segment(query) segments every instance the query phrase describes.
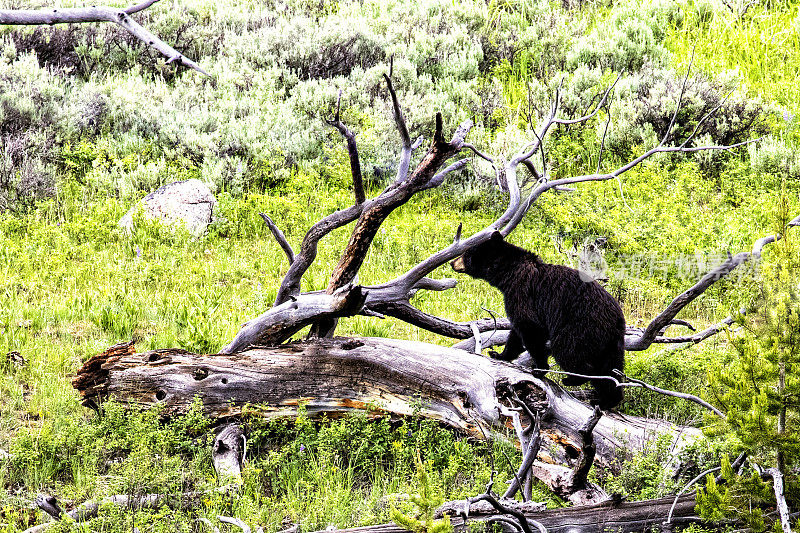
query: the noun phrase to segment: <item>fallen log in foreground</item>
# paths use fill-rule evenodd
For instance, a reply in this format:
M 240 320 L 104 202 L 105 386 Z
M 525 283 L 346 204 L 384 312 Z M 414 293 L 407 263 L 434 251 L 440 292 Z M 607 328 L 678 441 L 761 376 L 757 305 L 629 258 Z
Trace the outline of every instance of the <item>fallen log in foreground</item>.
M 519 367 L 460 350 L 418 342 L 378 338 L 336 338 L 299 342 L 275 347 L 253 348 L 241 353 L 203 356 L 176 349 L 136 353 L 132 343 L 119 344 L 85 362 L 72 383 L 81 394 L 85 405 L 95 405 L 109 396 L 132 407 L 145 408 L 160 404 L 167 416 L 185 413 L 196 396 L 202 400 L 206 417 L 221 418 L 239 416 L 246 404 L 254 407 L 265 418 L 296 415 L 301 404 L 309 416 L 335 416 L 355 411 L 402 416 L 418 414 L 480 439 L 486 430 L 520 426 L 519 409 L 512 409 L 514 396 L 541 414 L 542 443 L 539 461 L 571 465 L 579 454 L 582 440 L 577 431 L 592 414 L 592 409 L 549 380 L 539 379 Z M 619 451 L 637 452 L 657 434 L 671 434 L 678 450 L 701 435 L 698 429 L 677 426 L 658 420 L 626 416 L 611 412 L 602 418 L 594 430 L 597 463 L 611 468 L 619 458 Z
M 655 530 L 668 531 L 677 526 L 686 526 L 692 523 L 703 523 L 694 513 L 695 501 L 694 495 L 684 495 L 679 498 L 673 512 L 670 524 L 665 524 L 671 507 L 676 499 L 672 496 L 653 500 L 617 503 L 610 501 L 592 505 L 554 509 L 533 513 L 525 513 L 526 518 L 540 523 L 548 533 L 600 533 L 610 531 L 621 533 L 648 532 Z M 408 533 L 406 530 L 394 524 L 382 524 L 378 525 L 336 530 L 338 533 Z M 469 526 L 461 516 L 453 516 L 450 521 L 456 531 L 469 531 Z M 469 523 L 487 520 L 485 516 L 469 519 Z

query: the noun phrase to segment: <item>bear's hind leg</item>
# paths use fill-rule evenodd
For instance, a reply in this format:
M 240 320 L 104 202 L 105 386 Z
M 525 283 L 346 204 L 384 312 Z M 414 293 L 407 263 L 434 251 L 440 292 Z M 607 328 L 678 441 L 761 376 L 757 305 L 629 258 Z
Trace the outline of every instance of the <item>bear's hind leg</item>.
M 623 399 L 623 388 L 616 385 L 613 381 L 605 379 L 593 379 L 591 382 L 597 394 L 597 400 L 591 403 L 597 404 L 603 411 L 617 406 Z
M 578 339 L 566 334 L 561 334 L 551 340 L 553 356 L 563 372 L 571 372 L 581 374 L 589 374 L 585 370 L 585 361 L 588 361 L 590 356 L 586 354 L 584 348 L 579 345 Z M 578 386 L 589 382 L 589 378 L 567 375 L 562 378 L 562 384 L 566 386 Z

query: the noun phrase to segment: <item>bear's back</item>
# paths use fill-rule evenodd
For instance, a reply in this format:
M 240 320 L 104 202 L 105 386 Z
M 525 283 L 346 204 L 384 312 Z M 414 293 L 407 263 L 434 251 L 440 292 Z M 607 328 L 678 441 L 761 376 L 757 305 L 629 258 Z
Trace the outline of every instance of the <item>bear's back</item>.
M 584 326 L 601 323 L 604 329 L 619 334 L 620 330 L 624 333 L 624 315 L 618 301 L 587 274 L 566 266 L 545 263 L 534 256 L 534 260 L 529 258 L 519 264 L 516 270 L 516 291 L 504 291 L 506 298 L 506 307 L 510 318 L 529 319 L 550 329 L 557 328 L 566 324 Z

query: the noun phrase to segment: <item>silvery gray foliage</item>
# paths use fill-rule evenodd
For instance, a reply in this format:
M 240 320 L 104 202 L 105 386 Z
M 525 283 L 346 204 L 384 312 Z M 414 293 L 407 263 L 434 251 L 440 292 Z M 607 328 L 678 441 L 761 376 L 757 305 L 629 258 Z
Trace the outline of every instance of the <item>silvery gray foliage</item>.
M 32 118 L 14 137 L 30 143 L 36 129 L 38 146 L 50 146 L 55 156 L 36 155 L 37 166 L 50 176 L 60 173 L 57 154 L 64 146 L 100 140 L 112 159 L 149 154 L 138 167 L 114 165 L 91 168 L 85 180 L 118 195 L 151 188 L 171 180 L 168 163 L 187 162 L 202 179 L 235 194 L 285 181 L 293 168 L 324 168 L 345 152 L 337 132 L 324 124 L 342 91 L 342 119 L 356 133 L 366 179 L 392 175 L 400 145 L 382 77 L 394 56 L 393 79 L 412 137 L 432 134 L 434 113 L 441 112 L 448 128 L 468 118 L 476 123 L 469 140 L 491 154 L 510 153 L 531 137 L 529 129 L 547 112 L 555 90 L 560 86 L 565 116 L 581 115 L 613 77 L 610 68 L 626 72 L 616 88 L 607 143 L 609 149 L 623 151 L 656 138 L 668 122 L 683 75 L 667 67 L 663 28 L 681 14 L 681 4 L 660 0 L 620 3 L 608 18 L 591 27 L 582 12 L 566 10 L 543 0 L 507 4 L 470 0 L 455 3 L 445 0 L 343 0 L 336 3 L 296 0 L 250 3 L 237 0 L 183 0 L 175 4 L 157 3 L 141 15 L 150 29 L 195 58 L 214 78 L 206 78 L 174 69 L 158 58 L 142 58 L 141 50 L 103 29 L 84 24 L 70 29 L 46 28 L 6 31 L 0 37 L 0 97 L 8 107 Z M 760 107 L 736 93 L 702 132 L 723 143 L 738 137 Z M 709 109 L 730 84 L 705 81 L 693 75 L 687 95 L 686 116 Z M 504 72 L 530 80 L 520 118 L 508 106 L 502 78 Z M 48 55 L 54 49 L 43 46 L 48 37 L 67 54 L 60 63 Z M 469 168 L 491 180 L 492 170 L 479 163 Z M 601 139 L 605 124 L 599 123 L 596 138 Z M 689 134 L 681 123 L 680 134 Z
M 755 171 L 787 176 L 794 179 L 800 179 L 800 154 L 788 145 L 785 139 L 777 136 L 771 136 L 760 143 L 748 148 L 752 167 Z
M 669 54 L 663 44 L 666 29 L 676 20 L 681 18 L 681 3 L 664 0 L 655 0 L 648 2 L 629 2 L 616 6 L 610 17 L 596 25 L 589 33 L 579 39 L 568 53 L 568 65 L 572 68 L 584 65 L 622 72 L 635 72 L 648 63 L 660 66 L 666 66 Z

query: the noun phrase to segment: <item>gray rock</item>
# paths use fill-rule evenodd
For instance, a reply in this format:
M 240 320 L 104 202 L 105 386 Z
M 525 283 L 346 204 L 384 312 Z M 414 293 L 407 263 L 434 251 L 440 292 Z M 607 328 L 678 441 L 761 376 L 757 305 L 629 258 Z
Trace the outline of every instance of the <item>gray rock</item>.
M 206 230 L 212 219 L 213 209 L 217 202 L 210 190 L 204 183 L 197 179 L 191 179 L 165 185 L 148 195 L 133 206 L 119 221 L 119 226 L 130 232 L 133 228 L 133 216 L 140 208 L 145 219 L 156 219 L 167 225 L 183 224 L 188 231 L 196 237 L 201 236 Z

